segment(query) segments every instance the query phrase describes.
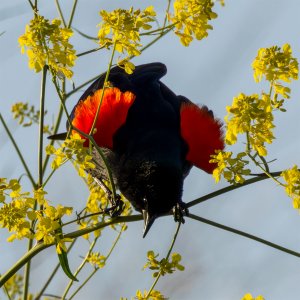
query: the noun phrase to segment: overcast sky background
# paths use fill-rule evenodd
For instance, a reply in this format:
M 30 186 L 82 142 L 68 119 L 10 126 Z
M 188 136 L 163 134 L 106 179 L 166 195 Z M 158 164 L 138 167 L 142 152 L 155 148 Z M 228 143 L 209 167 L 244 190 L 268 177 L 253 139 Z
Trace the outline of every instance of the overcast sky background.
M 167 65 L 168 73 L 162 80 L 178 94 L 184 95 L 196 103 L 206 104 L 222 119 L 226 113 L 226 106 L 231 104 L 232 98 L 241 92 L 248 94 L 259 93 L 263 89 L 267 90 L 267 85 L 254 83 L 251 66 L 259 48 L 290 43 L 295 57 L 300 58 L 299 17 L 300 5 L 299 0 L 226 0 L 226 7 L 217 6 L 218 18 L 211 23 L 214 29 L 205 40 L 192 42 L 189 48 L 183 47 L 176 36 L 171 33 L 134 60 L 135 64 L 159 61 Z M 254 295 L 263 294 L 266 300 L 291 300 L 299 298 L 300 259 L 245 238 L 187 219 L 179 234 L 174 250 L 182 255 L 182 262 L 186 270 L 161 278 L 156 288 L 172 300 L 191 299 L 228 300 L 239 299 L 249 291 Z M 282 189 L 270 181 L 263 181 L 207 201 L 191 209 L 192 213 L 264 238 L 296 251 L 300 251 L 300 216 Z M 27 68 L 27 56 L 21 56 L 17 40 L 33 15 L 26 0 L 14 0 L 0 2 L 0 32 L 6 31 L 0 38 L 0 110 L 11 129 L 33 173 L 37 176 L 37 127 L 20 128 L 12 118 L 10 111 L 11 105 L 18 101 L 27 101 L 38 106 L 39 96 L 40 76 Z M 146 238 L 142 239 L 142 222 L 131 223 L 104 269 L 99 271 L 86 287 L 75 299 L 116 299 L 134 296 L 137 289 L 149 289 L 153 281 L 150 272 L 141 270 L 146 260 L 146 252 L 151 249 L 163 257 L 167 252 L 177 225 L 170 217 L 157 220 Z M 287 113 L 276 113 L 275 141 L 269 148 L 269 159 L 278 159 L 270 166 L 273 172 L 299 164 L 300 92 L 299 81 L 291 84 L 292 96 L 286 105 Z M 161 21 L 167 1 L 79 1 L 73 26 L 95 37 L 97 33 L 96 24 L 100 22 L 99 9 L 111 10 L 121 6 L 128 9 L 132 4 L 135 8 L 154 5 Z M 48 197 L 52 202 L 75 206 L 78 211 L 82 208 L 87 196 L 87 191 L 70 164 L 59 170 L 47 187 Z M 106 69 L 109 53 L 99 52 L 78 59 L 73 80 L 77 86 Z M 194 168 L 185 183 L 183 200 L 187 202 L 227 185 L 223 182 L 217 186 L 210 176 Z M 0 177 L 17 178 L 24 170 L 4 130 L 0 126 Z M 53 247 L 35 256 L 32 262 L 32 291 L 37 292 L 58 260 Z M 4 272 L 26 252 L 26 243 L 22 241 L 6 244 L 7 233 L 2 229 L 0 237 L 0 274 Z M 46 102 L 48 123 L 52 120 L 59 104 L 50 80 L 47 80 Z M 77 244 L 70 258 L 71 269 L 75 270 L 88 244 L 81 239 Z M 46 292 L 61 295 L 68 280 L 62 272 Z M 57 17 L 54 1 L 39 1 L 41 14 L 51 19 Z M 94 43 L 75 34 L 72 41 L 78 53 L 95 47 Z M 104 234 L 96 250 L 104 254 L 109 250 L 113 236 Z M 82 93 L 77 93 L 68 100 L 68 109 L 72 108 Z M 73 1 L 62 1 L 63 10 L 69 12 Z M 28 181 L 23 178 L 24 190 L 31 190 Z M 92 269 L 88 267 L 88 272 L 83 272 L 79 278 L 81 282 Z M 243 144 L 234 148 L 242 150 Z

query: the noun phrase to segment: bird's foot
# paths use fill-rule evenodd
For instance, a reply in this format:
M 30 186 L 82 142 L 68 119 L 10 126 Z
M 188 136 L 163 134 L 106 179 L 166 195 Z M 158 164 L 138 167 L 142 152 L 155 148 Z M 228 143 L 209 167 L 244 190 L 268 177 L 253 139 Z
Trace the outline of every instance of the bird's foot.
M 110 202 L 114 204 L 111 207 L 106 209 L 105 212 L 106 213 L 108 213 L 111 217 L 115 217 L 120 216 L 124 209 L 124 203 L 121 199 L 121 197 L 120 195 L 116 195 L 116 197 L 115 201 L 112 201 Z
M 183 224 L 185 223 L 184 216 L 188 216 L 189 214 L 189 212 L 187 206 L 184 202 L 181 201 L 176 204 L 173 209 L 173 214 L 175 222 L 181 222 Z

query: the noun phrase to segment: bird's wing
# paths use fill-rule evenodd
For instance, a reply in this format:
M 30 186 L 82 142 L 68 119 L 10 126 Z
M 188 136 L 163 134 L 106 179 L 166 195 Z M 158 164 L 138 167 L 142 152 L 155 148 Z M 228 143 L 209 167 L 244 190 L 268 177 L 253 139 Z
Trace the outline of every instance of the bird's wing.
M 188 151 L 186 159 L 192 164 L 208 173 L 212 173 L 216 165 L 209 162 L 212 154 L 215 154 L 215 150 L 223 150 L 224 148 L 223 132 L 222 127 L 222 122 L 214 117 L 213 112 L 209 110 L 206 106 L 199 107 L 184 97 L 182 96 L 178 96 L 181 101 L 180 112 L 180 123 L 181 135 L 188 145 Z

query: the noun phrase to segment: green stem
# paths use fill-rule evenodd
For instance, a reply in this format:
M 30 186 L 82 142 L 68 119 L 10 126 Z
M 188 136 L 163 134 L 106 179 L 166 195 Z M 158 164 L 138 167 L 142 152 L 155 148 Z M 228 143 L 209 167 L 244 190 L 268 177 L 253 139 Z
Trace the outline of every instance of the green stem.
M 104 214 L 104 211 L 95 213 L 87 214 L 81 217 L 77 217 L 76 220 L 70 221 L 62 224 L 61 226 L 63 227 L 71 224 L 76 223 L 84 219 L 89 218 L 93 216 L 102 215 Z
M 96 48 L 82 52 L 78 54 L 77 53 L 77 57 L 83 56 L 89 54 L 100 50 L 104 48 L 105 47 L 98 47 Z
M 95 41 L 98 41 L 98 38 L 97 37 L 93 37 L 84 33 L 81 31 L 75 28 L 73 28 L 77 33 L 87 39 Z
M 49 244 L 47 245 L 43 244 L 39 244 L 32 248 L 14 264 L 15 265 L 11 268 L 5 273 L 0 277 L 0 287 L 1 287 L 19 270 L 29 261 L 36 255 L 43 250 L 53 245 L 54 244 Z
M 165 256 L 166 261 L 168 261 L 174 246 L 176 239 L 178 235 L 181 224 L 181 222 L 179 222 L 175 233 L 170 247 L 166 257 Z M 161 276 L 162 272 L 162 270 L 160 270 L 157 276 L 148 292 L 145 298 L 145 300 L 146 300 L 150 297 L 151 293 L 156 285 L 158 281 Z
M 76 295 L 85 285 L 93 276 L 99 269 L 100 268 L 95 268 L 93 271 L 87 278 L 75 291 L 68 299 L 69 300 L 73 299 Z M 113 244 L 105 258 L 104 263 L 106 263 L 114 249 L 118 242 L 120 238 L 123 231 L 122 228 L 115 240 Z
M 3 288 L 4 286 L 4 290 L 9 300 L 13 300 L 12 299 L 6 286 L 4 284 Z
M 130 216 L 124 216 L 116 217 L 112 219 L 106 220 L 100 223 L 95 224 L 88 228 L 81 229 L 64 235 L 65 238 L 76 238 L 80 236 L 85 235 L 99 229 L 112 225 L 122 223 L 136 222 L 137 221 L 143 220 L 143 219 L 142 215 L 134 215 Z
M 72 24 L 76 8 L 78 0 L 74 0 L 72 9 L 68 24 L 68 26 L 66 27 L 70 28 Z
M 60 18 L 63 23 L 64 27 L 67 27 L 62 11 L 58 0 L 55 0 L 56 5 Z
M 59 110 L 57 117 L 54 127 L 53 133 L 51 134 L 55 134 L 57 133 L 62 119 L 63 113 L 63 107 L 61 104 Z M 47 154 L 44 161 L 43 166 L 43 174 L 44 176 L 48 163 L 49 163 L 50 155 Z M 54 145 L 55 141 L 56 140 L 51 140 L 50 145 Z
M 32 0 L 28 0 L 29 3 L 33 11 L 35 10 L 35 6 L 34 5 L 31 1 Z
M 60 268 L 60 263 L 58 263 L 52 272 L 44 285 L 40 291 L 34 299 L 35 300 L 39 300 L 42 296 L 49 285 L 53 279 L 57 272 Z M 76 239 L 74 239 L 70 245 L 67 250 L 67 252 L 68 254 L 74 245 L 76 241 Z
M 167 30 L 162 32 L 161 35 L 160 35 L 147 44 L 147 45 L 142 48 L 141 49 L 140 51 L 141 53 L 151 46 L 167 34 L 175 27 L 173 26 L 167 29 Z M 135 56 L 131 56 L 130 59 L 134 57 Z
M 166 13 L 163 25 L 163 28 L 166 28 L 166 24 L 168 19 L 168 16 L 170 8 L 171 0 L 168 0 L 168 5 L 167 6 Z
M 66 96 L 66 99 L 70 97 L 73 94 L 77 92 L 87 85 L 91 83 L 100 77 L 103 73 L 101 74 L 96 76 L 83 83 L 76 88 L 67 93 L 66 92 L 65 98 Z
M 0 115 L 0 119 L 3 126 L 6 132 L 14 147 L 19 157 L 29 179 L 34 189 L 36 188 L 36 184 L 34 179 L 21 152 L 7 125 L 6 124 L 5 120 L 3 118 L 1 112 Z
M 250 184 L 271 178 L 265 174 L 259 174 L 258 176 L 247 180 L 242 184 L 235 185 L 231 185 L 229 186 L 216 191 L 203 196 L 187 203 L 187 207 L 191 207 L 198 204 L 208 200 L 215 197 L 223 194 L 236 189 L 246 186 Z M 283 172 L 282 171 L 270 173 L 272 176 L 281 176 L 279 175 Z
M 85 257 L 77 269 L 74 274 L 74 277 L 78 277 L 77 276 L 87 262 L 89 256 L 93 250 L 95 246 L 98 239 L 97 237 L 96 237 L 91 244 L 87 253 Z M 66 299 L 67 294 L 72 286 L 74 281 L 72 280 L 70 280 L 65 290 L 61 299 L 64 300 Z M 69 300 L 72 298 L 67 299 Z
M 172 29 L 174 28 L 176 23 L 172 23 L 174 24 L 171 24 L 167 26 L 165 26 L 165 23 L 163 27 L 157 29 L 151 30 L 153 31 L 148 31 L 140 34 L 140 36 L 145 36 L 150 35 L 156 33 L 158 34 L 163 33 L 167 30 Z M 166 23 L 166 20 L 165 21 Z
M 83 282 L 70 297 L 70 298 L 67 299 L 70 300 L 82 289 L 82 287 L 86 285 L 86 284 L 93 276 L 98 270 L 100 268 L 94 268 L 94 269 L 91 273 Z
M 45 179 L 42 187 L 44 188 L 48 183 L 49 181 L 50 180 L 57 169 L 53 169 L 46 179 Z
M 38 188 L 42 187 L 43 183 L 43 131 L 44 125 L 45 105 L 45 98 L 46 82 L 47 70 L 47 66 L 44 66 L 42 73 L 41 91 L 40 100 L 40 109 L 39 130 L 39 134 L 38 155 Z
M 272 179 L 278 184 L 281 186 L 285 187 L 286 186 L 282 183 L 271 174 L 273 173 L 269 173 L 266 168 L 265 170 L 261 165 L 261 164 L 257 162 L 255 158 L 249 153 L 247 153 L 248 157 L 252 160 L 255 165 L 263 171 L 266 175 L 268 177 L 271 179 Z M 278 176 L 281 174 L 276 175 Z
M 45 96 L 46 80 L 47 70 L 47 66 L 44 66 L 42 72 L 41 88 L 40 99 L 40 110 L 39 129 L 39 133 L 38 156 L 38 179 L 37 188 L 38 188 L 42 187 L 43 183 L 43 136 L 44 118 L 45 108 L 44 110 Z M 24 271 L 23 295 L 23 300 L 27 300 L 28 296 L 29 284 L 31 261 L 29 260 L 26 265 Z M 27 251 L 29 252 L 31 249 L 33 245 L 33 240 L 29 238 Z M 30 225 L 33 226 L 34 222 L 33 220 Z M 34 208 L 35 210 L 36 208 L 36 202 Z
M 231 227 L 226 226 L 212 221 L 198 216 L 193 214 L 189 214 L 189 218 L 202 222 L 221 229 L 231 232 L 235 234 L 240 235 L 271 247 L 278 250 L 289 254 L 298 257 L 300 257 L 300 253 L 297 252 L 278 245 L 266 240 L 250 234 L 244 232 Z

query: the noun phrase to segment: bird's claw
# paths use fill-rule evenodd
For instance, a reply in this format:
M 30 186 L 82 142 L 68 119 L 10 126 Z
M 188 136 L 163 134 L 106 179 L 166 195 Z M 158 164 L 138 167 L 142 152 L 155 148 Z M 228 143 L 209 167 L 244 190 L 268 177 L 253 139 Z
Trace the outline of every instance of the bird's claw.
M 183 224 L 185 223 L 184 216 L 188 216 L 189 212 L 187 207 L 185 203 L 184 202 L 180 202 L 176 204 L 173 209 L 173 213 L 175 222 L 181 222 Z
M 105 213 L 108 213 L 111 217 L 115 217 L 120 216 L 124 209 L 124 203 L 121 199 L 121 197 L 120 195 L 116 195 L 116 197 L 115 201 L 111 201 L 113 202 L 113 205 L 105 210 Z

